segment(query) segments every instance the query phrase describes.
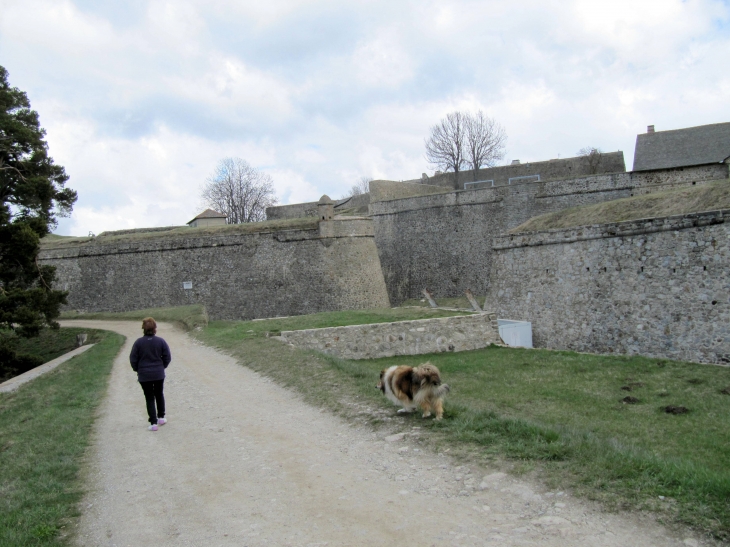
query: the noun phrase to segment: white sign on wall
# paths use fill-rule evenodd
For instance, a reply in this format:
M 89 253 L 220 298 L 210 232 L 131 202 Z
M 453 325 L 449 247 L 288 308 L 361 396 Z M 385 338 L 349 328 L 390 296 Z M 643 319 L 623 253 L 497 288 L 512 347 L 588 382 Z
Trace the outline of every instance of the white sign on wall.
M 186 290 L 192 289 L 193 287 L 192 281 L 186 281 L 184 282 L 183 283 L 183 289 Z

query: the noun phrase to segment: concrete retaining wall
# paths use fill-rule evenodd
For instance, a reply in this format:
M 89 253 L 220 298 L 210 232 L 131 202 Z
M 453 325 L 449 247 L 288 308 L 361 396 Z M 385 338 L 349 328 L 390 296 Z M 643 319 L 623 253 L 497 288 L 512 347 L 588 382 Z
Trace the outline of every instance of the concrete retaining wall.
M 496 314 L 477 314 L 471 315 L 397 322 L 281 332 L 282 339 L 298 347 L 315 350 L 348 359 L 368 359 L 401 355 L 414 355 L 452 351 L 456 352 L 482 348 L 500 342 Z

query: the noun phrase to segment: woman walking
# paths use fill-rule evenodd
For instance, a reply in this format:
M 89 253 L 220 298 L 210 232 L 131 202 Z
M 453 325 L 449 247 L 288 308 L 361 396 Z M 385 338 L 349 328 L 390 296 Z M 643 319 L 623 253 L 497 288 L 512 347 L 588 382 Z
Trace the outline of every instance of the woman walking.
M 136 339 L 130 354 L 130 362 L 133 370 L 137 373 L 139 382 L 144 393 L 150 425 L 148 429 L 152 431 L 158 431 L 158 425 L 164 425 L 167 421 L 165 417 L 165 404 L 163 390 L 165 371 L 171 360 L 171 353 L 168 345 L 164 339 L 156 336 L 157 325 L 153 317 L 143 318 L 142 327 L 145 336 Z

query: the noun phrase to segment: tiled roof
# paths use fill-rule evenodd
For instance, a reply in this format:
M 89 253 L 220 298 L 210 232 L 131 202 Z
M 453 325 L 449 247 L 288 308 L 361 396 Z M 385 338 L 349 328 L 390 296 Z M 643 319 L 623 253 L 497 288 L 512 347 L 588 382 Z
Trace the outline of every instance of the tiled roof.
M 730 158 L 730 123 L 720 123 L 680 129 L 641 134 L 637 135 L 633 168 L 634 171 L 660 169 L 716 163 L 720 163 Z
M 190 221 L 186 224 L 189 224 L 196 220 L 200 219 L 211 218 L 227 218 L 226 215 L 215 211 L 211 209 L 207 209 L 195 217 Z

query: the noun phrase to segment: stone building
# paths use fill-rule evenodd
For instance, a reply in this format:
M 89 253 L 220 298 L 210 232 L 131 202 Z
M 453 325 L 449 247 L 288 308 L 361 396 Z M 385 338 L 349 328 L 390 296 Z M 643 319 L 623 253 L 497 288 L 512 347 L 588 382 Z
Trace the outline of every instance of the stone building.
M 655 131 L 653 124 L 647 127 L 647 133 L 637 135 L 633 171 L 645 171 L 727 163 L 730 162 L 730 123 L 718 123 L 675 130 Z

